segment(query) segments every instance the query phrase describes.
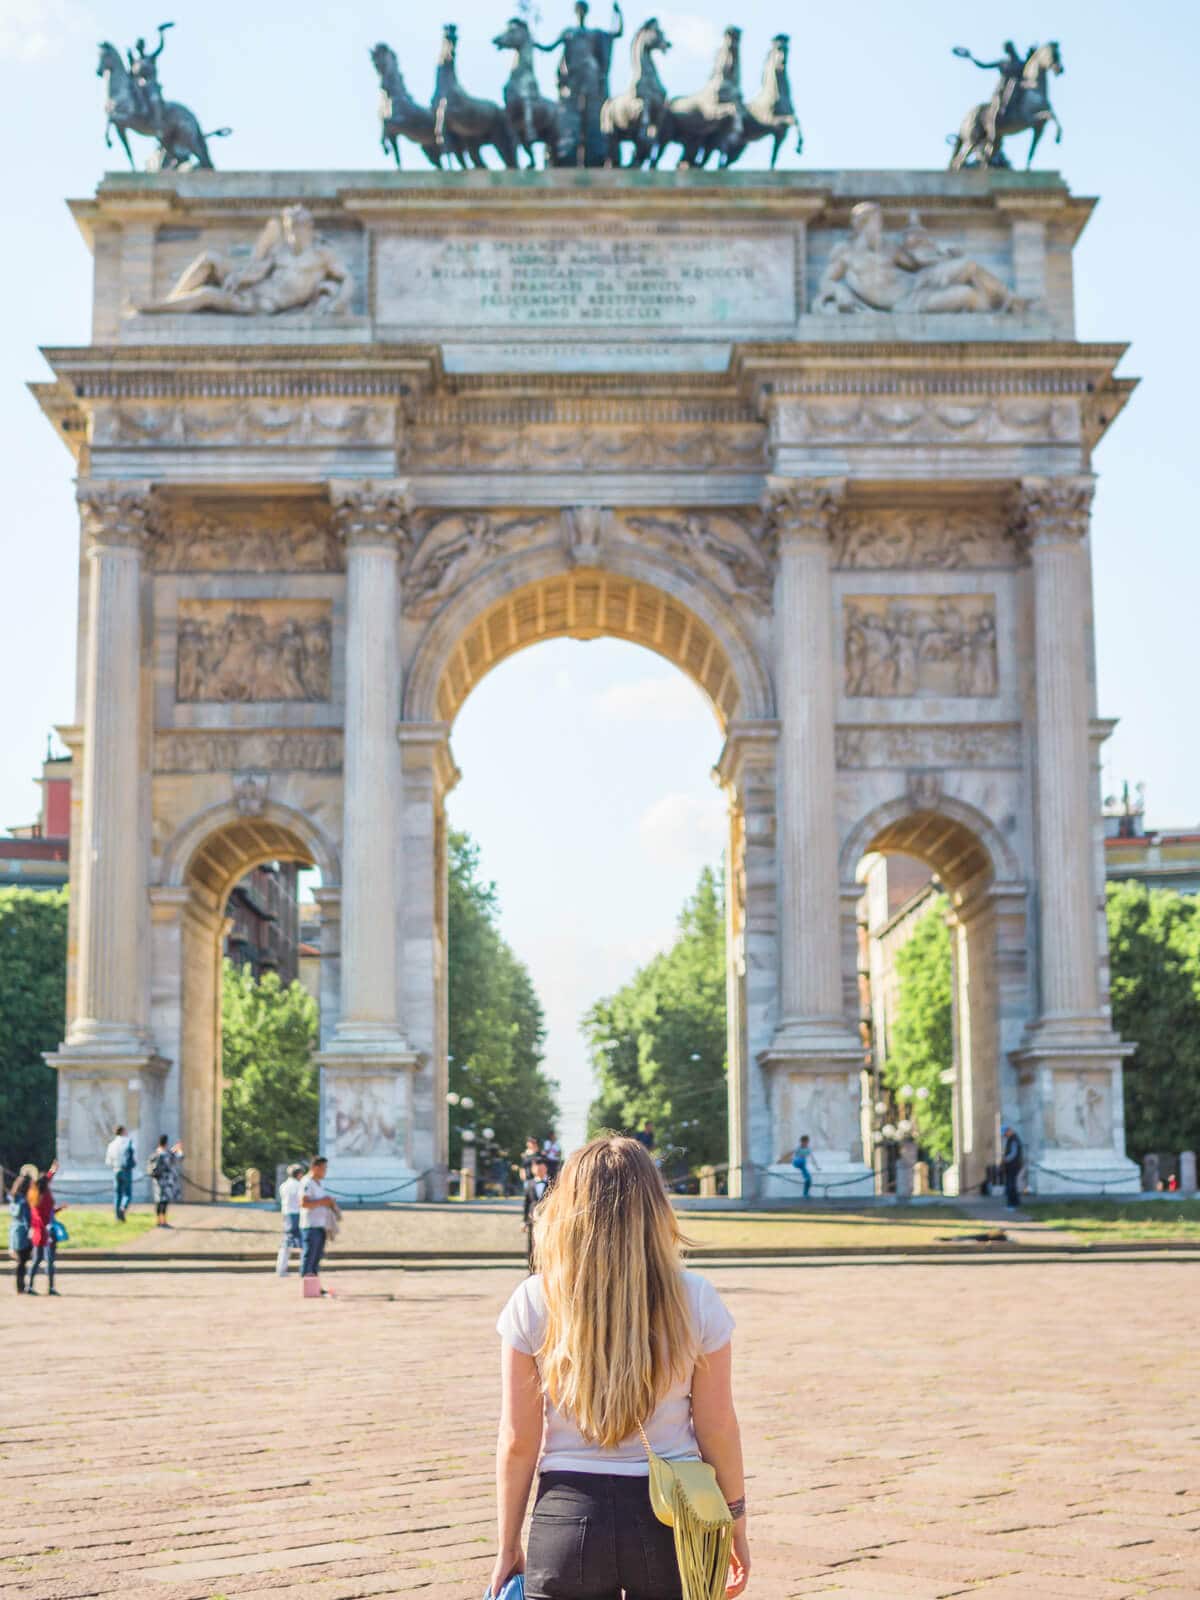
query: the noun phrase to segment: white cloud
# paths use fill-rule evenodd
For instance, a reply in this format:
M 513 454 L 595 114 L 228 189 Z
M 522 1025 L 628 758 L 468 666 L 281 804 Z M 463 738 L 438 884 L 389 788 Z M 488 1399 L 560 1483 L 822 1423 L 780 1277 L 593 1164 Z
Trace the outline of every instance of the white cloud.
M 663 796 L 645 811 L 638 822 L 639 837 L 644 849 L 659 862 L 694 863 L 697 868 L 711 861 L 724 845 L 726 837 L 726 820 L 715 792 L 711 801 L 694 793 L 674 792 Z
M 68 43 L 84 33 L 96 30 L 91 12 L 76 0 L 0 0 L 0 59 L 31 63 L 48 59 L 60 53 Z
M 686 721 L 703 709 L 704 701 L 698 690 L 679 671 L 666 674 L 612 685 L 594 696 L 593 704 L 597 713 L 607 719 L 625 721 Z
M 657 13 L 663 29 L 672 46 L 672 52 L 703 57 L 708 62 L 714 56 L 721 38 L 721 30 L 710 18 L 693 13 L 668 11 Z

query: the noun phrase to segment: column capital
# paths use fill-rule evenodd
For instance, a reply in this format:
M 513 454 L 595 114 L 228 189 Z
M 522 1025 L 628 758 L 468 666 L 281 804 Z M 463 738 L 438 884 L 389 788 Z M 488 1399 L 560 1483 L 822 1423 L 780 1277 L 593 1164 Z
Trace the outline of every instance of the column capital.
M 153 505 L 151 485 L 147 480 L 101 480 L 84 478 L 77 481 L 76 498 L 89 553 L 112 548 L 131 548 L 139 552 L 144 550 L 152 531 L 151 520 Z
M 386 545 L 403 555 L 412 543 L 410 519 L 411 504 L 407 480 L 332 479 L 328 485 L 335 532 L 348 548 Z
M 1021 479 L 1015 494 L 1014 534 L 1030 549 L 1056 545 L 1080 543 L 1088 532 L 1095 480 L 1089 473 L 1062 477 L 1029 477 Z
M 832 536 L 836 520 L 845 499 L 846 483 L 845 478 L 803 477 L 769 475 L 766 481 L 766 488 L 761 502 L 764 515 L 763 537 L 771 554 L 775 554 L 784 542 L 828 543 Z

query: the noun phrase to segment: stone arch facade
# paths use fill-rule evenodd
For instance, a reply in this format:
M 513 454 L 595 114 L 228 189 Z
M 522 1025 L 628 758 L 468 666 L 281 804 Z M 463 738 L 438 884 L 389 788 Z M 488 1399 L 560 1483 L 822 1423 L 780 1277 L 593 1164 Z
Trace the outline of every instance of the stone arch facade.
M 674 661 L 704 688 L 726 735 L 718 771 L 728 802 L 730 1192 L 789 1192 L 788 1145 L 800 1119 L 816 1130 L 824 1181 L 846 1195 L 867 1191 L 853 943 L 853 861 L 871 842 L 925 849 L 956 881 L 964 969 L 983 977 L 981 929 L 995 948 L 992 998 L 966 980 L 1002 1109 L 1023 1127 L 1034 1171 L 1077 1189 L 1137 1182 L 1123 1151 L 1121 1042 L 1111 1032 L 1104 939 L 1089 562 L 1092 450 L 1132 388 L 1114 369 L 1121 350 L 1074 338 L 1070 251 L 1090 206 L 1044 175 L 1007 174 L 1002 191 L 965 174 L 608 174 L 526 184 L 498 174 L 433 175 L 412 207 L 408 175 L 290 174 L 288 203 L 306 203 L 346 270 L 337 315 L 172 311 L 164 295 L 201 247 L 253 250 L 282 202 L 278 174 L 112 176 L 74 212 L 98 248 L 92 344 L 49 353 L 54 378 L 36 393 L 78 463 L 82 558 L 75 803 L 67 1040 L 50 1059 L 59 1072 L 63 1187 L 100 1183 L 104 1124 L 120 1111 L 146 1142 L 180 1098 L 184 1003 L 185 927 L 212 917 L 229 872 L 259 851 L 296 848 L 323 867 L 322 1140 L 346 1193 L 403 1197 L 444 1192 L 447 1147 L 445 797 L 456 778 L 450 725 L 473 684 L 504 655 L 552 634 L 629 637 Z M 885 242 L 919 210 L 929 239 L 893 258 L 896 273 L 953 243 L 1007 285 L 966 310 L 853 308 L 830 318 L 826 278 L 848 241 L 850 207 L 878 193 Z M 178 1130 L 214 1171 L 216 1134 Z

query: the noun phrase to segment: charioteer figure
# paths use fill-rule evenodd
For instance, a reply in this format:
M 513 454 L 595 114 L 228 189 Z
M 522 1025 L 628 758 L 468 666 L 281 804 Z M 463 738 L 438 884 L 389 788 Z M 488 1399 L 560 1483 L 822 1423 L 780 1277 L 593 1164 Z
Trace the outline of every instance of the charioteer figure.
M 964 46 L 955 46 L 952 53 L 985 71 L 997 71 L 1000 75 L 990 100 L 972 108 L 953 142 L 954 149 L 950 164 L 951 171 L 975 164 L 994 167 L 1010 166 L 1002 148 L 1004 138 L 1026 130 L 1032 133 L 1027 166 L 1031 163 L 1045 126 L 1054 123 L 1057 143 L 1063 131 L 1050 103 L 1048 89 L 1049 77 L 1061 74 L 1063 67 L 1057 40 L 1031 47 L 1023 56 L 1011 40 L 1005 40 L 1003 56 L 993 61 L 982 61 Z
M 100 43 L 97 75 L 105 81 L 106 145 L 111 146 L 114 131 L 133 169 L 135 164 L 128 136 L 131 132 L 156 141 L 157 149 L 149 164 L 152 170 L 176 170 L 189 166 L 212 168 L 207 140 L 229 134 L 228 127 L 205 131 L 190 108 L 164 98 L 158 75 L 158 60 L 165 46 L 165 35 L 175 24 L 168 22 L 157 25 L 158 44 L 151 50 L 141 36 L 123 58 L 116 46 L 107 40 Z
M 157 62 L 165 46 L 165 34 L 175 23 L 168 22 L 158 25 L 158 45 L 153 51 L 147 51 L 145 39 L 140 37 L 135 41 L 134 49 L 127 51 L 130 76 L 138 107 L 145 119 L 157 129 L 162 127 L 164 119 L 164 101 L 158 77 Z
M 576 25 L 564 29 L 551 44 L 534 43 L 536 49 L 546 52 L 563 49 L 557 75 L 560 101 L 563 109 L 563 143 L 559 153 L 559 165 L 604 166 L 608 150 L 601 126 L 601 110 L 609 95 L 609 75 L 613 42 L 623 34 L 623 15 L 617 0 L 613 4 L 614 28 L 607 30 L 587 27 L 588 3 L 578 0 L 575 6 Z

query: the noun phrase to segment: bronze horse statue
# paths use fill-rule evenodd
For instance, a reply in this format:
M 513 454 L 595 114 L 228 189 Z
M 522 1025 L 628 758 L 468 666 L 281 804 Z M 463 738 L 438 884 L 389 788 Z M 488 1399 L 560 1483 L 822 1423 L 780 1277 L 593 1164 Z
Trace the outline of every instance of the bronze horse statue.
M 399 143 L 402 136 L 417 144 L 434 167 L 441 167 L 441 155 L 436 138 L 433 112 L 412 99 L 408 92 L 394 52 L 387 44 L 380 42 L 371 49 L 370 56 L 379 76 L 381 88 L 380 110 L 382 147 L 385 153 L 392 152 L 398 169 L 402 166 Z
M 601 130 L 607 143 L 607 165 L 619 168 L 622 164 L 622 145 L 629 141 L 634 145 L 630 166 L 643 167 L 654 151 L 658 136 L 658 121 L 667 103 L 667 91 L 659 76 L 654 58 L 655 53 L 669 51 L 671 47 L 657 19 L 652 16 L 637 30 L 631 41 L 631 82 L 624 92 L 608 99 L 601 108 Z
M 675 142 L 681 146 L 679 167 L 702 165 L 714 151 L 721 153 L 721 167 L 729 165 L 729 151 L 737 147 L 743 135 L 743 106 L 740 82 L 740 27 L 729 26 L 725 30 L 709 81 L 697 94 L 668 99 L 659 119 L 657 144 L 649 165 L 656 169 L 667 146 Z
M 158 166 L 160 170 L 180 169 L 190 162 L 199 168 L 210 169 L 214 166 L 206 142 L 210 138 L 227 136 L 231 130 L 225 127 L 204 133 L 193 112 L 182 104 L 160 99 L 158 115 L 148 115 L 129 69 L 115 46 L 110 41 L 100 43 L 97 76 L 105 78 L 106 146 L 111 147 L 114 128 L 132 169 L 137 170 L 127 136 L 129 131 L 157 140 L 159 147 Z
M 458 157 L 461 164 L 464 151 L 476 167 L 487 167 L 482 155 L 483 147 L 491 145 L 500 156 L 505 167 L 516 168 L 518 164 L 516 142 L 504 109 L 493 102 L 474 98 L 465 93 L 458 81 L 456 71 L 457 27 L 451 23 L 443 26 L 443 39 L 437 67 L 433 105 L 436 144 L 439 150 Z
M 788 71 L 789 35 L 780 33 L 774 36 L 765 61 L 762 82 L 758 93 L 744 105 L 741 138 L 727 147 L 725 165 L 732 165 L 742 154 L 748 144 L 769 137 L 773 140 L 770 169 L 775 169 L 779 153 L 789 128 L 796 128 L 796 153 L 803 150 L 803 137 L 792 101 Z
M 960 170 L 970 164 L 995 167 L 1010 166 L 1002 150 L 1003 138 L 1028 130 L 1033 131 L 1026 162 L 1028 171 L 1047 123 L 1053 122 L 1056 128 L 1055 143 L 1061 142 L 1062 128 L 1049 100 L 1048 77 L 1060 75 L 1064 69 L 1057 40 L 1029 50 L 1019 79 L 998 109 L 996 99 L 976 105 L 967 115 L 953 143 L 950 171 Z M 975 60 L 960 47 L 954 52 Z
M 533 38 L 528 24 L 521 17 L 513 17 L 492 42 L 497 49 L 512 49 L 513 55 L 510 74 L 504 89 L 504 106 L 509 125 L 517 142 L 527 152 L 530 167 L 537 166 L 534 145 L 541 143 L 545 147 L 548 164 L 556 159 L 562 131 L 559 104 L 541 95 L 533 60 Z

